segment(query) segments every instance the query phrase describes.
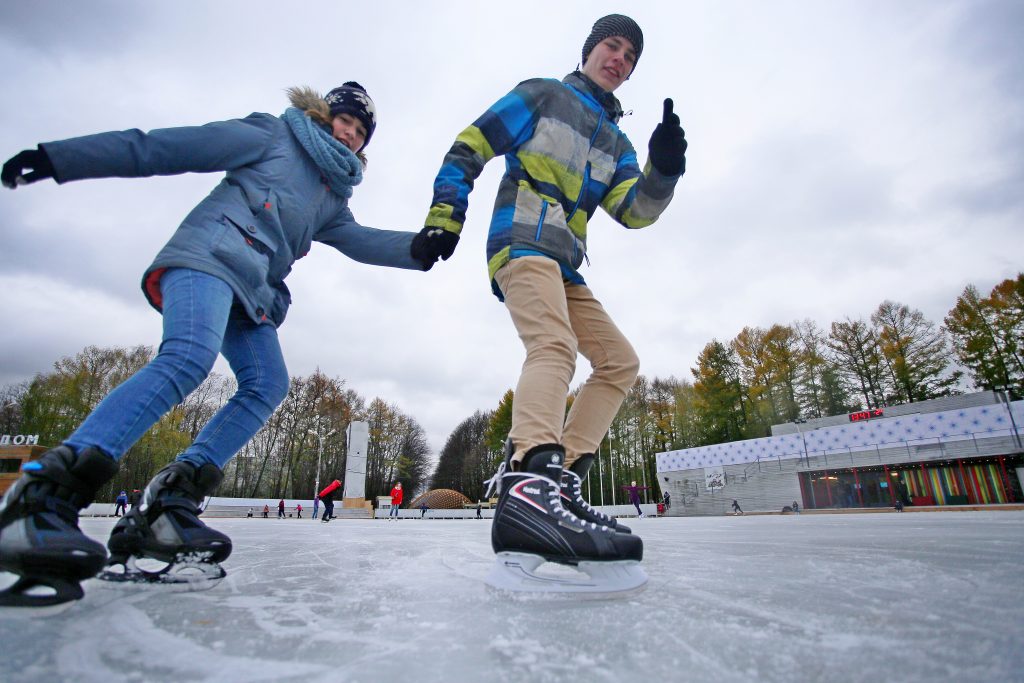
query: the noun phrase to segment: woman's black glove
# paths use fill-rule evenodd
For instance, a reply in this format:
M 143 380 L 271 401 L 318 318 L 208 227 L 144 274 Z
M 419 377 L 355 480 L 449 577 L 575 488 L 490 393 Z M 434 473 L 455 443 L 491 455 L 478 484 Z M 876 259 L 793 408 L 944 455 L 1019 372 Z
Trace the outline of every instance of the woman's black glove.
M 660 173 L 667 176 L 682 175 L 685 171 L 685 154 L 687 147 L 687 142 L 678 115 L 673 113 L 673 100 L 667 97 L 664 101 L 664 109 L 663 120 L 656 127 L 650 139 L 649 146 L 649 157 L 652 164 Z
M 416 261 L 420 262 L 424 271 L 429 271 L 439 258 L 445 260 L 451 257 L 459 241 L 459 235 L 441 228 L 427 226 L 423 228 L 413 239 L 410 250 L 411 257 Z
M 48 178 L 54 177 L 54 169 L 48 155 L 41 149 L 25 150 L 19 153 L 4 163 L 0 176 L 3 186 L 14 189 L 18 186 L 31 183 Z M 27 169 L 31 172 L 24 173 Z

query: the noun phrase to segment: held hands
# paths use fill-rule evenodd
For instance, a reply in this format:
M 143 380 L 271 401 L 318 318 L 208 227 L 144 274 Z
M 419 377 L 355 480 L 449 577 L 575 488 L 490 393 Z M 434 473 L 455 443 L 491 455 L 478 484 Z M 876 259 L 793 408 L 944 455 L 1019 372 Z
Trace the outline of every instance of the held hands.
M 679 175 L 685 173 L 685 153 L 688 145 L 678 116 L 673 111 L 673 100 L 667 97 L 664 101 L 664 112 L 662 122 L 657 125 L 650 139 L 649 146 L 649 158 L 653 166 L 661 173 L 668 176 Z
M 439 258 L 445 260 L 451 257 L 459 241 L 459 235 L 441 228 L 428 226 L 423 228 L 413 239 L 410 249 L 410 253 L 413 259 L 420 262 L 424 271 L 429 271 Z
M 48 178 L 54 177 L 54 169 L 48 155 L 41 149 L 23 150 L 7 161 L 0 172 L 0 180 L 5 187 L 15 190 L 17 186 L 31 183 Z

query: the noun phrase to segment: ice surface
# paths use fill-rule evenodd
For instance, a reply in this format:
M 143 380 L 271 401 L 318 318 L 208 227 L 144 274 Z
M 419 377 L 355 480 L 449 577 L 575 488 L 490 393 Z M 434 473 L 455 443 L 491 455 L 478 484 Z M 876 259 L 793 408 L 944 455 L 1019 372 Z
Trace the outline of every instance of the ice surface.
M 381 520 L 215 519 L 208 522 L 232 536 L 236 548 L 225 564 L 229 576 L 216 588 L 200 593 L 119 592 L 86 582 L 86 598 L 58 616 L 29 619 L 0 615 L 0 679 L 8 683 L 28 681 L 249 681 L 300 682 L 625 681 L 1024 681 L 1024 512 L 967 512 L 635 519 L 628 522 L 644 539 L 648 590 L 626 600 L 507 599 L 489 592 L 482 583 L 493 561 L 487 520 Z M 114 520 L 83 519 L 82 528 L 104 540 Z

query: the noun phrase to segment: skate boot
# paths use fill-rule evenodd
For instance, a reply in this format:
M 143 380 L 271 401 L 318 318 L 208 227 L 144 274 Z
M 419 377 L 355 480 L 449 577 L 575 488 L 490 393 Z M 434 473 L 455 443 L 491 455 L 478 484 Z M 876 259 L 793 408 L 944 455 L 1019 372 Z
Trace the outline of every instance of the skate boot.
M 210 463 L 198 468 L 185 461 L 175 461 L 160 470 L 147 486 L 138 505 L 129 511 L 114 527 L 107 545 L 111 554 L 106 570 L 97 578 L 112 583 L 154 584 L 179 590 L 202 590 L 213 587 L 227 574 L 219 564 L 230 555 L 233 546 L 229 537 L 208 527 L 198 519 L 204 497 L 212 493 L 223 478 L 221 470 Z M 138 566 L 137 561 L 144 558 L 167 564 L 156 572 Z
M 547 444 L 532 448 L 526 454 L 519 469 L 514 470 L 509 453 L 491 482 L 498 485 L 499 493 L 491 534 L 492 547 L 497 555 L 496 564 L 485 582 L 495 589 L 518 592 L 583 594 L 590 597 L 612 597 L 634 592 L 646 584 L 647 578 L 639 564 L 643 554 L 643 543 L 638 536 L 613 531 L 610 527 L 581 519 L 564 508 L 561 503 L 560 485 L 565 450 L 558 444 Z M 558 565 L 554 573 L 537 571 L 545 561 Z
M 92 502 L 98 489 L 116 473 L 118 466 L 115 460 L 98 449 L 89 447 L 76 456 L 70 447 L 60 446 L 46 452 L 37 460 L 26 463 L 22 468 L 23 474 L 0 501 L 0 569 L 19 575 L 18 581 L 0 593 L 0 607 L 55 607 L 84 597 L 80 582 L 102 570 L 107 554 L 103 545 L 85 536 L 78 527 L 78 512 Z
M 566 509 L 576 516 L 588 522 L 606 526 L 620 533 L 631 533 L 631 529 L 620 523 L 614 518 L 595 509 L 583 498 L 581 491 L 582 481 L 586 478 L 594 460 L 594 455 L 588 453 L 580 457 L 568 468 L 563 469 L 560 485 L 562 504 Z

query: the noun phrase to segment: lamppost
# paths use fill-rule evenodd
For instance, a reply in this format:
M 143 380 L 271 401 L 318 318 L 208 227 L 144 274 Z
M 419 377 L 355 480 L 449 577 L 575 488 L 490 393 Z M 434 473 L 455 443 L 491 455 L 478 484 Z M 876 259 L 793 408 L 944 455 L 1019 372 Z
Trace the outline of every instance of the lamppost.
M 1021 448 L 1021 439 L 1015 421 L 1012 410 L 1009 390 L 1009 386 L 993 387 L 993 389 L 997 394 L 1000 399 L 1000 404 L 1004 401 L 1011 424 L 1013 433 L 1014 440 L 1019 451 Z
M 809 458 L 805 438 L 802 431 L 800 427 L 801 424 L 805 424 L 808 420 L 801 418 L 795 418 L 793 421 L 797 428 L 798 432 L 800 435 L 803 446 L 804 457 L 805 465 L 809 468 Z
M 614 452 L 612 446 L 612 439 L 609 431 L 607 435 L 609 444 L 609 465 L 611 481 L 612 506 L 616 505 L 615 479 L 614 470 L 614 463 L 613 458 Z
M 318 450 L 318 454 L 317 469 L 315 475 L 315 489 L 313 499 L 320 493 L 319 478 L 321 462 L 324 440 L 332 435 L 336 432 L 336 429 L 332 429 L 328 434 L 322 436 L 317 432 L 311 428 L 306 430 L 318 438 L 319 443 Z
M 0 411 L 3 411 L 5 421 L 7 420 L 7 416 L 9 413 L 13 413 L 13 411 L 8 411 L 7 408 L 17 408 L 17 401 L 13 400 L 8 400 L 0 407 Z M 13 420 L 10 421 L 13 423 Z M 13 431 L 13 428 L 10 429 Z

